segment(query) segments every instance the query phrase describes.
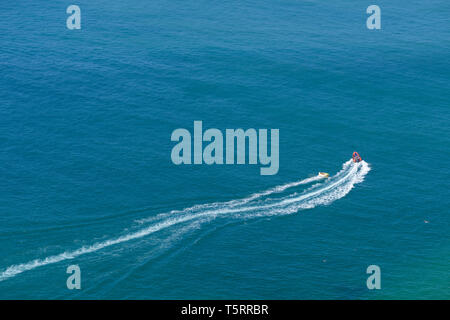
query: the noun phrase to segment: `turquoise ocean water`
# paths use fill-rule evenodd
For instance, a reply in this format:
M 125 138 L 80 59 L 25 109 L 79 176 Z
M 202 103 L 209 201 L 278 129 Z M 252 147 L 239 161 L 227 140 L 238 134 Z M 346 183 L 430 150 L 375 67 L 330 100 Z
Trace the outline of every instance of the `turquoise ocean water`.
M 450 298 L 449 126 L 450 88 L 450 3 L 444 0 L 348 1 L 165 1 L 39 1 L 3 2 L 0 7 L 0 298 L 38 299 L 170 299 L 410 299 Z M 276 176 L 260 176 L 259 165 L 175 166 L 171 161 L 171 132 L 179 127 L 193 130 L 193 120 L 202 120 L 204 128 L 278 128 L 280 132 L 280 169 Z M 366 8 L 373 3 L 382 7 L 382 30 L 366 29 Z M 71 3 L 81 6 L 82 30 L 66 29 L 66 9 Z M 66 268 L 74 263 L 81 267 L 82 290 L 68 290 Z M 381 290 L 366 289 L 366 268 L 373 264 L 381 267 Z M 366 162 L 354 166 L 347 162 L 356 149 Z M 331 173 L 330 180 L 313 180 L 319 170 Z

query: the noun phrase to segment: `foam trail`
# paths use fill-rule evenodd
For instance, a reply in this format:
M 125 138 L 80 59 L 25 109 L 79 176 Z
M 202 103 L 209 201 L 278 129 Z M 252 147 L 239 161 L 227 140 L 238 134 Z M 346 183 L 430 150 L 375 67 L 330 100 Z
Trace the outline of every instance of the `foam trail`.
M 367 162 L 363 161 L 361 163 L 355 164 L 348 172 L 345 168 L 333 177 L 334 182 L 331 183 L 325 186 L 317 186 L 313 187 L 313 190 L 309 190 L 304 194 L 298 197 L 288 198 L 277 203 L 258 207 L 261 209 L 267 209 L 272 208 L 271 211 L 264 210 L 253 214 L 239 214 L 234 217 L 241 218 L 251 218 L 276 215 L 284 215 L 294 213 L 303 210 L 313 208 L 320 205 L 327 205 L 337 200 L 346 196 L 353 188 L 355 184 L 363 182 L 365 175 L 371 170 Z M 334 179 L 335 177 L 339 177 L 339 179 Z
M 301 185 L 307 184 L 312 182 L 324 179 L 324 177 L 318 175 L 313 177 L 312 177 L 302 180 L 286 184 L 278 186 L 275 187 L 259 193 L 256 193 L 246 198 L 240 200 L 235 203 L 232 203 L 232 206 L 241 205 L 262 197 L 276 193 L 279 193 L 285 191 L 286 189 Z
M 343 164 L 343 169 L 323 184 L 314 186 L 303 194 L 299 196 L 279 199 L 267 204 L 244 206 L 254 200 L 275 192 L 281 192 L 291 187 L 317 180 L 317 176 L 273 188 L 261 193 L 257 193 L 245 199 L 207 205 L 195 206 L 178 212 L 185 214 L 163 220 L 143 229 L 119 237 L 85 246 L 73 251 L 68 251 L 42 259 L 36 259 L 29 262 L 10 266 L 0 273 L 0 282 L 24 272 L 46 265 L 57 263 L 62 261 L 76 258 L 82 255 L 95 252 L 108 247 L 143 237 L 178 224 L 201 218 L 213 219 L 218 216 L 229 215 L 234 218 L 246 218 L 294 213 L 302 209 L 312 208 L 318 205 L 325 205 L 343 197 L 353 188 L 355 184 L 363 181 L 365 176 L 371 169 L 365 161 L 353 164 L 350 160 Z M 196 212 L 203 209 L 209 210 Z
M 168 213 L 163 213 L 153 217 L 142 219 L 136 220 L 136 222 L 141 224 L 154 221 L 175 214 L 180 214 L 198 211 L 204 209 L 209 209 L 216 208 L 222 206 L 236 207 L 237 206 L 243 205 L 252 201 L 263 197 L 269 195 L 282 192 L 289 188 L 296 187 L 296 186 L 308 184 L 315 181 L 323 180 L 325 178 L 318 175 L 312 177 L 278 186 L 253 194 L 248 197 L 242 199 L 236 200 L 232 200 L 225 202 L 217 202 L 206 204 L 197 205 L 181 210 L 173 210 Z
M 178 223 L 179 223 L 191 220 L 194 218 L 189 216 L 182 219 L 176 219 L 165 221 L 141 230 L 137 232 L 126 235 L 113 239 L 96 243 L 90 246 L 84 246 L 74 251 L 66 252 L 43 259 L 37 259 L 27 263 L 10 266 L 0 274 L 0 281 L 10 278 L 25 271 L 31 270 L 46 265 L 60 262 L 65 260 L 72 259 L 85 254 L 94 252 L 110 246 L 136 239 L 143 237 Z

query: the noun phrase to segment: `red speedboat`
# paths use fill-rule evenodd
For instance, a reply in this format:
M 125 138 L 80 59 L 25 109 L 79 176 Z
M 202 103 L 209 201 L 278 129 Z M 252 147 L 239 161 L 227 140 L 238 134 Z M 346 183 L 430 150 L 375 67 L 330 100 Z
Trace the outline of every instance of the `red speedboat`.
M 353 162 L 357 163 L 358 162 L 362 161 L 362 159 L 360 155 L 359 156 L 358 152 L 355 151 L 352 156 Z

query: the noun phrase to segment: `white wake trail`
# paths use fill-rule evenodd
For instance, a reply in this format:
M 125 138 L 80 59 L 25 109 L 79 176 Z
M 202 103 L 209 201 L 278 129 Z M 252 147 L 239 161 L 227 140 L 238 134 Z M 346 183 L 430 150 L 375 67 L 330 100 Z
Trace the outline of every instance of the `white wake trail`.
M 173 210 L 167 213 L 162 213 L 152 217 L 136 220 L 136 222 L 141 224 L 159 220 L 166 217 L 171 216 L 175 214 L 184 214 L 188 213 L 195 212 L 206 209 L 211 209 L 224 207 L 226 206 L 231 208 L 232 207 L 241 206 L 248 203 L 260 198 L 273 194 L 280 193 L 290 188 L 311 183 L 315 181 L 323 180 L 325 178 L 318 175 L 312 177 L 278 186 L 253 194 L 248 197 L 237 200 L 232 200 L 224 202 L 217 202 L 205 204 L 197 205 L 181 210 Z
M 57 263 L 62 261 L 76 258 L 82 255 L 95 252 L 104 248 L 147 236 L 151 234 L 178 224 L 205 217 L 213 219 L 219 216 L 230 216 L 234 218 L 246 218 L 294 213 L 302 209 L 312 208 L 318 205 L 325 205 L 343 197 L 353 188 L 355 184 L 363 181 L 365 176 L 370 170 L 369 165 L 364 161 L 355 164 L 350 161 L 343 164 L 343 169 L 327 181 L 323 185 L 315 186 L 298 196 L 279 199 L 267 204 L 244 206 L 254 200 L 274 193 L 281 192 L 289 188 L 321 179 L 314 177 L 276 187 L 260 193 L 256 193 L 247 198 L 227 202 L 196 206 L 177 212 L 183 214 L 167 218 L 141 230 L 112 239 L 95 243 L 89 246 L 84 246 L 76 250 L 65 252 L 42 259 L 36 259 L 29 262 L 10 266 L 0 273 L 0 282 L 24 272 L 46 265 Z M 204 211 L 196 212 L 204 209 L 209 209 Z
M 239 200 L 238 200 L 231 204 L 232 206 L 236 206 L 245 204 L 259 198 L 276 193 L 280 193 L 284 191 L 289 188 L 295 187 L 301 185 L 307 184 L 312 182 L 324 179 L 324 177 L 318 175 L 306 179 L 286 184 L 278 186 L 275 187 L 262 192 L 253 194 L 250 196 L 246 198 Z

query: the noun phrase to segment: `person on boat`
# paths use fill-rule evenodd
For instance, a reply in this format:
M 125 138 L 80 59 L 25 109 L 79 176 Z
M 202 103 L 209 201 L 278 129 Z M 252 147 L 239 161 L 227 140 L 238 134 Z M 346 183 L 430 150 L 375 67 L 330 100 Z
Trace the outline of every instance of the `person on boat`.
M 355 151 L 353 154 L 352 158 L 355 163 L 362 161 L 362 159 L 359 154 Z

